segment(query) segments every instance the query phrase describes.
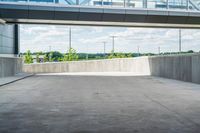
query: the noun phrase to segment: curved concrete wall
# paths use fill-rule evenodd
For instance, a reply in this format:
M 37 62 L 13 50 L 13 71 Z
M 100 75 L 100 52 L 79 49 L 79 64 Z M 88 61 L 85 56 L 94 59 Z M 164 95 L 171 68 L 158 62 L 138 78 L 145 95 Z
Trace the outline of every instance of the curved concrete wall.
M 200 54 L 191 54 L 189 55 L 175 55 L 165 56 L 143 57 L 132 58 L 114 59 L 101 60 L 83 61 L 64 62 L 58 63 L 44 63 L 36 64 L 24 65 L 23 70 L 24 72 L 39 73 L 43 73 L 64 72 L 130 72 L 136 75 L 149 75 L 162 77 L 179 80 L 185 81 L 189 82 L 200 83 Z
M 137 58 L 133 58 L 115 59 L 98 60 L 84 61 L 76 61 L 68 62 L 48 63 L 41 63 L 26 65 L 24 65 L 23 70 L 24 72 L 37 73 L 44 73 L 63 72 L 131 72 L 137 75 L 148 75 L 150 74 L 149 67 L 148 57 L 141 57 Z

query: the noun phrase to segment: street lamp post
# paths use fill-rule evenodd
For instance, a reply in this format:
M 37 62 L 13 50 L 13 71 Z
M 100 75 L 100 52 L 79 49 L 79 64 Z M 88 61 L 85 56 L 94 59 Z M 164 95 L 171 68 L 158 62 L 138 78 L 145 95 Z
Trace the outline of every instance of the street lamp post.
M 104 55 L 104 59 L 106 55 L 106 42 L 104 40 L 103 45 Z
M 112 51 L 114 54 L 115 50 L 115 38 L 118 36 L 110 36 L 112 39 Z
M 137 48 L 138 58 L 140 55 L 140 46 L 138 44 Z
M 69 51 L 71 48 L 71 27 L 69 27 Z
M 182 49 L 182 38 L 181 29 L 179 29 L 179 53 L 181 53 Z
M 51 52 L 51 46 L 49 46 L 49 52 Z
M 88 60 L 88 44 L 86 44 L 86 51 L 87 49 L 86 56 L 86 60 Z
M 158 49 L 158 53 L 160 56 L 160 51 L 161 49 L 159 45 Z

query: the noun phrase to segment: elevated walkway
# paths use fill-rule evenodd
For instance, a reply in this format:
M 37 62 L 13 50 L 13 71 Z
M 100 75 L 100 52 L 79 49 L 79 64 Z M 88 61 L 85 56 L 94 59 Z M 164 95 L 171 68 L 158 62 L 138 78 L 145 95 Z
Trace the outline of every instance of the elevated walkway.
M 54 3 L 48 4 L 28 3 L 12 2 L 0 2 L 0 18 L 7 23 L 25 23 L 32 24 L 30 23 L 39 24 L 65 24 L 99 26 L 97 25 L 106 26 L 126 26 L 157 27 L 172 27 L 176 28 L 180 27 L 185 28 L 199 28 L 200 20 L 200 12 L 196 10 L 181 10 L 163 9 L 157 8 L 153 9 L 145 8 L 135 8 L 121 7 L 99 6 L 92 6 L 72 5 L 58 4 Z

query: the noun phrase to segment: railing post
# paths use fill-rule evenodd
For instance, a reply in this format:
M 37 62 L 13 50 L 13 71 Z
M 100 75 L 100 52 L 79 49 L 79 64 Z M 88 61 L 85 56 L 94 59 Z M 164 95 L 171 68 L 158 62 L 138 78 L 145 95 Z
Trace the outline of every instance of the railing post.
M 167 0 L 166 3 L 166 5 L 167 3 L 166 8 L 169 9 L 169 0 Z
M 143 8 L 147 8 L 147 0 L 143 0 Z
M 189 0 L 186 0 L 187 4 L 187 10 L 189 10 Z
M 79 5 L 79 0 L 76 0 L 76 5 Z
M 122 1 L 124 2 L 123 5 L 124 3 L 124 7 L 126 7 L 126 0 Z

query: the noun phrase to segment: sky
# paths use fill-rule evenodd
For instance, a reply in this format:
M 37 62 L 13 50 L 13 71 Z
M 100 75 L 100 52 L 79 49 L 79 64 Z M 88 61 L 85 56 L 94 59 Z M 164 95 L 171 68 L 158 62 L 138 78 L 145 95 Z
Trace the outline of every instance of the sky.
M 109 27 L 75 26 L 71 26 L 72 42 L 72 47 L 78 51 L 76 52 L 91 53 L 103 53 L 103 42 L 106 42 L 106 52 L 110 52 L 112 49 L 112 38 L 109 36 L 117 36 L 115 39 L 115 52 L 138 52 L 138 46 L 141 53 L 158 53 L 158 46 L 161 52 L 174 52 L 178 51 L 179 47 L 179 29 L 159 28 L 138 28 L 116 27 Z M 52 51 L 58 51 L 64 53 L 66 53 L 69 48 L 69 26 L 65 25 L 20 25 L 20 52 L 26 52 L 28 49 L 32 52 L 36 52 L 41 51 L 45 52 Z M 182 37 L 182 51 L 194 50 L 195 52 L 200 51 L 200 30 L 196 29 L 181 29 Z

